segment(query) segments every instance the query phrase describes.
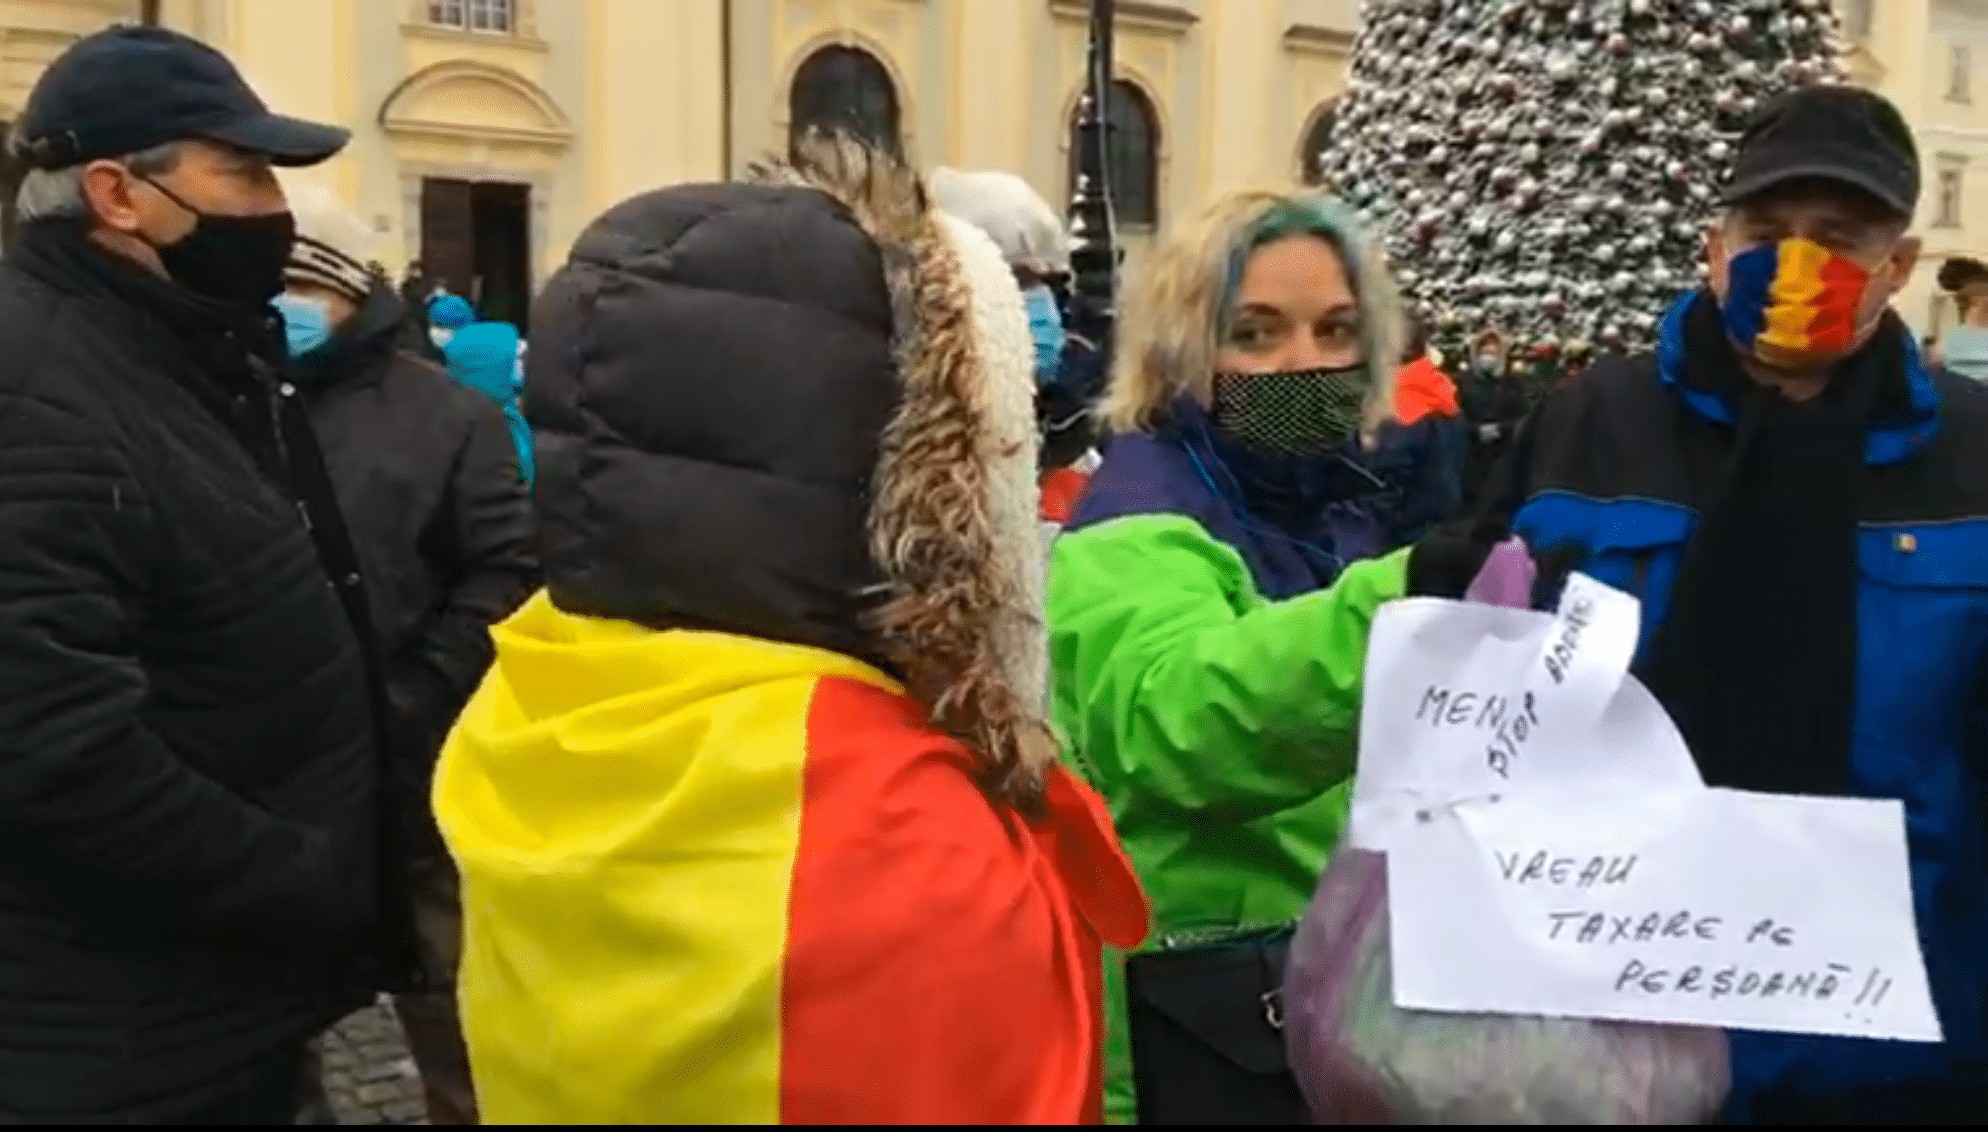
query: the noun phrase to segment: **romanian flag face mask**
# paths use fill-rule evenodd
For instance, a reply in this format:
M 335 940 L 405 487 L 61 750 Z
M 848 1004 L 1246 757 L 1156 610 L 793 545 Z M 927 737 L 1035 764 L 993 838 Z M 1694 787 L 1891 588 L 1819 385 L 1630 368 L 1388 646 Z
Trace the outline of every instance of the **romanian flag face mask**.
M 1859 264 L 1816 243 L 1797 237 L 1749 249 L 1730 259 L 1728 291 L 1721 308 L 1724 323 L 1733 341 L 1763 362 L 1780 368 L 1798 368 L 1827 362 L 1848 354 L 1857 344 L 1865 327 L 1860 321 L 1861 307 L 1873 274 Z

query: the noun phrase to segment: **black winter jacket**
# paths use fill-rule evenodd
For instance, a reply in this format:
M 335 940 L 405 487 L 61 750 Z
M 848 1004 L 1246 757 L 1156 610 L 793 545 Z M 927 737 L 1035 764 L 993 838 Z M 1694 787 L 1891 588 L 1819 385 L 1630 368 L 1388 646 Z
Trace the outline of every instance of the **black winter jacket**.
M 0 268 L 0 1121 L 163 1121 L 212 1099 L 241 1068 L 304 1039 L 364 998 L 381 882 L 379 769 L 366 659 L 319 555 L 338 528 L 335 505 L 307 506 L 291 490 L 324 479 L 303 465 L 309 430 L 262 360 L 281 348 L 268 327 L 224 319 L 217 308 L 98 249 L 71 223 L 31 223 Z
M 530 506 L 505 418 L 485 397 L 455 382 L 445 371 L 396 349 L 406 310 L 394 292 L 383 283 L 329 344 L 293 364 L 359 559 L 389 698 L 398 798 L 418 848 L 438 854 L 428 799 L 433 763 L 448 730 L 494 658 L 488 627 L 513 612 L 537 585 Z

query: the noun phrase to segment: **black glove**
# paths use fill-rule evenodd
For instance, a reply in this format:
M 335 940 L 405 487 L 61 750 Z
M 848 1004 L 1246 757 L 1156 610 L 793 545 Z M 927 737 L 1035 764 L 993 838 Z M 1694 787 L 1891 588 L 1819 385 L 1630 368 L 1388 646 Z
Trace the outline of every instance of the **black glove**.
M 1591 554 L 1587 545 L 1573 541 L 1565 541 L 1533 554 L 1537 572 L 1533 593 L 1534 608 L 1550 610 L 1557 607 L 1569 574 L 1583 568 Z
M 1509 527 L 1496 517 L 1452 519 L 1438 526 L 1416 543 L 1410 552 L 1407 569 L 1407 596 L 1428 596 L 1460 599 L 1483 566 L 1492 549 L 1509 536 Z

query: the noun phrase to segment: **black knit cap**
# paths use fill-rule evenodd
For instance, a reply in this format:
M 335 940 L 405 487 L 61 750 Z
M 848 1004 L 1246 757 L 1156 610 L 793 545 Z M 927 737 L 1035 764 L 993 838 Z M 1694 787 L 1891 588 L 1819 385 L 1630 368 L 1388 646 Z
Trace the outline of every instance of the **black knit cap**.
M 224 55 L 198 40 L 168 29 L 147 26 L 112 28 L 80 39 L 51 63 L 33 89 L 14 132 L 15 155 L 34 168 L 55 169 L 140 151 L 174 141 L 202 138 L 266 157 L 279 166 L 310 166 L 334 156 L 349 141 L 349 130 L 273 114 Z
M 1912 216 L 1920 193 L 1920 162 L 1911 131 L 1895 105 L 1876 93 L 1848 86 L 1819 85 L 1798 88 L 1767 100 L 1751 118 L 1740 141 L 1735 168 L 1721 199 L 1725 204 L 1736 204 L 1792 181 L 1814 179 L 1847 185 L 1870 195 L 1898 215 Z

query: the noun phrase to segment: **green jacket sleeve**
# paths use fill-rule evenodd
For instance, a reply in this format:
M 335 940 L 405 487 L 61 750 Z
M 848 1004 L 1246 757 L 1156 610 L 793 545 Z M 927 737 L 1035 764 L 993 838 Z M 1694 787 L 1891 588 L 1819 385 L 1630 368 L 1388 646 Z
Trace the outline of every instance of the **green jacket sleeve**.
M 1308 801 L 1347 779 L 1353 772 L 1367 634 L 1377 607 L 1404 593 L 1407 551 L 1355 564 L 1330 588 L 1283 601 L 1262 599 L 1241 556 L 1184 516 L 1150 515 L 1115 520 L 1063 536 L 1054 545 L 1048 589 L 1056 722 L 1071 753 L 1121 815 L 1127 809 L 1162 809 L 1245 822 Z

